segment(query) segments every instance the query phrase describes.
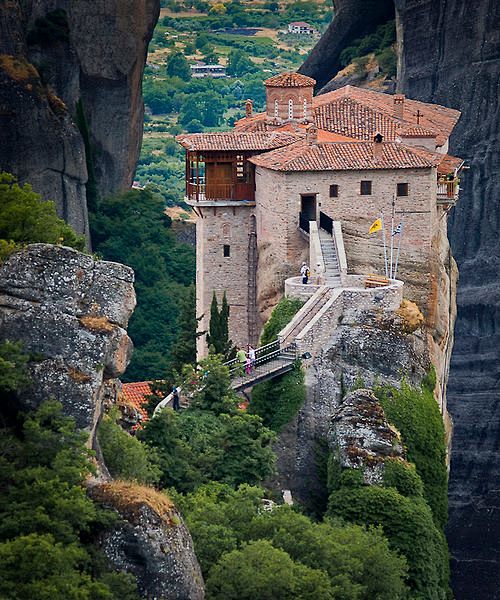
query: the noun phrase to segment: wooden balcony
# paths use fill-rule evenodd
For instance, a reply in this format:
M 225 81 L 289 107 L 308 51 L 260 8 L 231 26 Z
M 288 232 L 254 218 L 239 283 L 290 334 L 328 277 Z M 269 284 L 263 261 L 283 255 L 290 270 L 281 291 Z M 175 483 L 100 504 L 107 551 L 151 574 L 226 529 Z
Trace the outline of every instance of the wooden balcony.
M 456 179 L 442 181 L 438 180 L 437 187 L 437 204 L 442 205 L 455 205 L 458 199 L 459 191 L 458 178 L 454 178 Z
M 207 183 L 203 182 L 199 183 L 194 183 L 188 182 L 186 187 L 187 197 L 190 202 L 225 201 L 254 201 L 255 197 L 254 187 L 253 183 Z

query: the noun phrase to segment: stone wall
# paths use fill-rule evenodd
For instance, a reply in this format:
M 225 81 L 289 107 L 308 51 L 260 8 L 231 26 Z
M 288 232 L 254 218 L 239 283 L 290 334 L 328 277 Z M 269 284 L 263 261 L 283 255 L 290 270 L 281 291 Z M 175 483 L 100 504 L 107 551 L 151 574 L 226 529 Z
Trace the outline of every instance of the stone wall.
M 285 121 L 289 121 L 289 101 L 291 100 L 293 104 L 293 119 L 297 120 L 312 119 L 312 109 L 313 87 L 290 87 L 286 88 L 270 87 L 266 87 L 266 109 L 268 117 L 275 119 L 275 101 L 278 101 L 278 119 Z M 306 104 L 306 109 L 304 112 L 304 101 Z
M 229 334 L 234 345 L 243 346 L 249 343 L 248 330 L 248 256 L 249 238 L 254 210 L 253 206 L 221 206 L 215 207 L 205 207 L 197 209 L 203 217 L 197 217 L 196 248 L 197 261 L 196 274 L 197 316 L 203 316 L 199 323 L 198 331 L 208 331 L 210 320 L 210 308 L 214 290 L 220 303 L 225 290 L 230 309 Z M 205 336 L 200 336 L 197 341 L 198 357 L 205 356 L 207 352 Z M 230 256 L 224 257 L 224 245 L 229 246 Z

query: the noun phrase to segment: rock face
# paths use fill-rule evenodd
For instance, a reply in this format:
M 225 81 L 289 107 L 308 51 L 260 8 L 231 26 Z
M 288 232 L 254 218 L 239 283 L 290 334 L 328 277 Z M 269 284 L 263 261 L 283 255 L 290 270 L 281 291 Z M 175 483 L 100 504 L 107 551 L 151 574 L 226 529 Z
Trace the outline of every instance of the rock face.
M 0 5 L 0 169 L 14 173 L 23 182 L 27 181 L 46 199 L 55 199 L 59 214 L 79 232 L 88 234 L 87 206 L 86 202 L 87 162 L 91 164 L 89 185 L 96 186 L 99 194 L 108 195 L 131 185 L 142 137 L 143 110 L 141 84 L 147 46 L 159 13 L 159 0 L 49 0 L 33 1 L 10 0 Z M 13 56 L 19 65 L 12 69 Z
M 69 248 L 44 244 L 34 244 L 14 254 L 0 266 L 0 339 L 20 340 L 31 357 L 29 367 L 32 383 L 22 394 L 20 400 L 22 410 L 33 410 L 46 398 L 54 398 L 62 402 L 65 412 L 75 418 L 77 425 L 93 434 L 101 413 L 101 407 L 105 389 L 111 380 L 123 373 L 130 359 L 133 344 L 124 330 L 135 307 L 134 276 L 132 269 L 120 264 L 100 261 Z
M 275 447 L 278 457 L 277 464 L 278 476 L 272 484 L 279 488 L 291 490 L 293 497 L 306 504 L 319 497 L 323 492 L 316 467 L 319 444 L 330 437 L 330 424 L 335 415 L 339 414 L 342 398 L 346 391 L 358 385 L 372 387 L 378 383 L 399 386 L 403 376 L 410 385 L 419 385 L 430 367 L 427 338 L 420 329 L 408 334 L 405 320 L 395 313 L 376 310 L 348 314 L 336 328 L 328 342 L 324 344 L 323 350 L 306 369 L 307 398 L 304 405 L 297 416 L 280 435 Z M 353 406 L 346 405 L 345 410 L 352 411 Z
M 90 495 L 97 501 L 117 511 L 121 518 L 112 529 L 105 532 L 99 540 L 100 547 L 117 570 L 132 573 L 137 579 L 138 587 L 142 598 L 153 600 L 203 600 L 204 596 L 203 580 L 200 567 L 194 553 L 191 537 L 179 514 L 166 495 L 151 489 L 123 482 L 113 482 L 95 485 L 90 491 Z
M 333 414 L 328 439 L 328 443 L 343 468 L 363 469 L 363 476 L 365 484 L 382 484 L 385 461 L 391 458 L 404 458 L 403 448 L 399 432 L 388 423 L 383 410 L 372 391 L 365 389 L 360 389 L 346 395 L 342 400 L 340 405 Z

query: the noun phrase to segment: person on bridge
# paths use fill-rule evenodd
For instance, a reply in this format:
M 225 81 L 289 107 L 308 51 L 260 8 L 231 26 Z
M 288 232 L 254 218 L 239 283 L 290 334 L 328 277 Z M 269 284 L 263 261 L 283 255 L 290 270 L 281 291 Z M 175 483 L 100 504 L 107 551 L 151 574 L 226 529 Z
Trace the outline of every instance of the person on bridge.
M 248 347 L 248 351 L 247 353 L 250 359 L 251 363 L 251 367 L 252 371 L 255 367 L 256 365 L 256 352 L 254 348 L 249 344 Z
M 236 358 L 240 366 L 241 370 L 241 374 L 243 375 L 245 371 L 246 362 L 247 360 L 247 356 L 245 352 L 242 348 L 239 348 L 236 354 Z
M 175 387 L 174 388 L 172 392 L 172 400 L 173 410 L 177 411 L 180 410 L 179 388 Z

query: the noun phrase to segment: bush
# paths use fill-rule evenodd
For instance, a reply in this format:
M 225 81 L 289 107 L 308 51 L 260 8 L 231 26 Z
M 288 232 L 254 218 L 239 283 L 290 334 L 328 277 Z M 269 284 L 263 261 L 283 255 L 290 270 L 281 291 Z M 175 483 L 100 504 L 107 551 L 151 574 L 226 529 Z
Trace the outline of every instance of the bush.
M 283 297 L 273 311 L 263 330 L 260 341 L 261 345 L 265 345 L 276 340 L 279 332 L 291 321 L 293 317 L 299 310 L 303 306 L 303 302 L 294 298 Z
M 73 229 L 57 216 L 54 201 L 42 201 L 40 195 L 32 191 L 31 186 L 27 184 L 20 186 L 14 176 L 7 173 L 0 173 L 0 239 L 7 240 L 8 251 L 12 251 L 12 242 L 19 249 L 25 244 L 36 243 L 63 244 L 79 250 L 83 249 L 85 245 L 85 238 L 76 234 Z M 3 250 L 7 248 L 4 243 Z
M 401 389 L 390 387 L 378 387 L 374 391 L 382 406 L 387 418 L 400 432 L 408 453 L 408 460 L 415 464 L 416 471 L 423 481 L 424 489 L 424 496 L 431 508 L 436 524 L 443 529 L 447 519 L 447 480 L 445 435 L 443 421 L 437 404 L 431 389 L 434 375 L 430 373 L 427 378 L 426 383 L 421 389 L 413 388 L 403 382 Z
M 160 472 L 155 454 L 145 445 L 122 429 L 117 422 L 118 414 L 115 409 L 109 416 L 104 416 L 98 428 L 98 437 L 105 463 L 112 476 L 116 478 L 134 481 L 146 484 L 153 484 L 159 482 Z
M 297 361 L 293 371 L 275 379 L 257 385 L 253 387 L 249 412 L 261 416 L 265 426 L 279 433 L 296 415 L 306 400 L 306 390 L 304 382 L 304 373 Z
M 405 556 L 408 562 L 409 572 L 408 584 L 412 592 L 410 597 L 415 599 L 444 600 L 449 596 L 449 568 L 446 541 L 443 534 L 433 522 L 431 511 L 423 499 L 404 497 L 392 488 L 383 488 L 376 486 L 364 486 L 353 488 L 342 487 L 331 494 L 329 501 L 328 515 L 332 517 L 340 517 L 350 522 L 368 526 L 381 526 L 389 542 L 391 548 Z

